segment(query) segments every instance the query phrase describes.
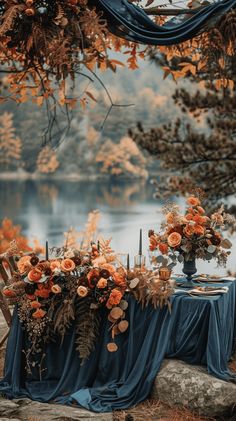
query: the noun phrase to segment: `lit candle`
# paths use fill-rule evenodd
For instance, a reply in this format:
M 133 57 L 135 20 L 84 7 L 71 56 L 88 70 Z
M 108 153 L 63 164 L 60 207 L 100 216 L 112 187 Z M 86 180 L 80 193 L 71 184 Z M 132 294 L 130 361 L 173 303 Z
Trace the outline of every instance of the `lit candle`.
M 48 241 L 46 241 L 46 260 L 50 259 L 49 258 L 49 254 Z

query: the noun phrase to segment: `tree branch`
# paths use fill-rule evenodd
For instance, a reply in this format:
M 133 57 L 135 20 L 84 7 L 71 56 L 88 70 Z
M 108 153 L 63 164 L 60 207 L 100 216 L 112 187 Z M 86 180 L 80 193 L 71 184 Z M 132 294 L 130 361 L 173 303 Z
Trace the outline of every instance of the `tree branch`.
M 147 15 L 160 16 L 176 16 L 185 14 L 189 14 L 193 15 L 197 13 L 206 6 L 201 6 L 196 8 L 190 9 L 191 8 L 175 9 L 169 9 L 157 7 L 145 8 L 143 9 Z

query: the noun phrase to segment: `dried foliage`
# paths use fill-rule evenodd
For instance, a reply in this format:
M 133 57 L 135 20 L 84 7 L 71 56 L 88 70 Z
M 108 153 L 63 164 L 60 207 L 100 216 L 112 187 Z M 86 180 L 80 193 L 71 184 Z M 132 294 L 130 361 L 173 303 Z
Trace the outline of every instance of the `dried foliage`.
M 162 308 L 166 304 L 171 312 L 171 305 L 169 299 L 174 291 L 173 284 L 169 280 L 171 272 L 167 270 L 168 276 L 163 279 L 162 276 L 161 271 L 154 271 L 143 269 L 134 269 L 134 271 L 128 272 L 128 286 L 130 291 L 134 296 L 137 301 L 141 304 L 142 308 L 147 307 L 151 303 L 155 309 L 158 307 Z
M 18 163 L 21 158 L 21 151 L 22 143 L 19 137 L 17 137 L 15 133 L 15 129 L 13 123 L 13 113 L 4 112 L 0 117 L 0 164 L 4 169 L 15 168 L 18 164 Z
M 218 90 L 228 88 L 233 89 L 235 84 L 236 45 L 236 38 L 235 34 L 236 28 L 236 11 L 232 10 L 222 17 L 216 25 L 209 26 L 207 30 L 203 33 L 189 41 L 173 46 L 168 47 L 150 48 L 148 52 L 150 58 L 157 63 L 162 65 L 164 72 L 164 78 L 171 74 L 174 80 L 185 77 L 192 77 L 195 81 L 199 81 L 201 86 L 214 87 Z
M 64 233 L 65 239 L 64 247 L 68 249 L 73 248 L 77 248 L 85 251 L 90 249 L 91 243 L 95 242 L 97 238 L 98 232 L 98 226 L 101 215 L 99 210 L 95 210 L 90 212 L 89 212 L 86 224 L 85 225 L 85 229 L 82 231 L 76 231 L 76 229 L 72 227 L 66 232 Z
M 146 164 L 146 160 L 142 153 L 137 146 L 133 140 L 129 137 L 123 137 L 117 145 L 113 143 L 109 140 L 104 143 L 101 147 L 96 157 L 96 162 L 100 164 L 100 168 L 101 172 L 110 174 L 114 176 L 118 176 L 122 175 L 124 176 L 131 175 L 134 177 L 143 178 L 147 178 L 147 172 L 145 168 Z
M 4 218 L 1 224 L 0 229 L 0 253 L 4 253 L 8 250 L 10 246 L 12 241 L 15 240 L 19 249 L 25 252 L 31 251 L 32 249 L 29 244 L 28 239 L 22 235 L 21 231 L 21 227 L 18 225 L 14 225 L 12 221 L 8 218 Z

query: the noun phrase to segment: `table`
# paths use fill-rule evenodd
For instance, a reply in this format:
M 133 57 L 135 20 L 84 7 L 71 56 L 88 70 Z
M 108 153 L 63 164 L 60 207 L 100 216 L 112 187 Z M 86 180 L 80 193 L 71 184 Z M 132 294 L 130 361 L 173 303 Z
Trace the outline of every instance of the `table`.
M 128 296 L 129 306 L 128 318 L 130 324 L 128 332 L 117 337 L 118 351 L 110 354 L 105 347 L 109 339 L 107 317 L 103 315 L 101 335 L 94 351 L 88 360 L 81 367 L 79 359 L 74 347 L 74 327 L 72 326 L 61 347 L 56 343 L 50 343 L 47 348 L 46 359 L 46 369 L 43 378 L 40 382 L 37 371 L 33 372 L 31 376 L 26 373 L 23 355 L 26 340 L 15 310 L 14 318 L 8 342 L 5 366 L 5 377 L 0 383 L 0 392 L 11 398 L 27 397 L 43 402 L 54 402 L 71 405 L 76 404 L 96 412 L 109 412 L 116 409 L 126 409 L 146 399 L 150 393 L 152 385 L 164 358 L 178 358 L 192 364 L 205 364 L 209 373 L 221 379 L 236 381 L 236 377 L 228 369 L 227 364 L 232 352 L 236 335 L 236 281 L 228 281 L 223 283 L 230 288 L 227 294 L 211 297 L 190 297 L 185 291 L 171 296 L 172 306 L 171 315 L 166 307 L 156 310 L 150 305 L 143 310 L 132 296 Z

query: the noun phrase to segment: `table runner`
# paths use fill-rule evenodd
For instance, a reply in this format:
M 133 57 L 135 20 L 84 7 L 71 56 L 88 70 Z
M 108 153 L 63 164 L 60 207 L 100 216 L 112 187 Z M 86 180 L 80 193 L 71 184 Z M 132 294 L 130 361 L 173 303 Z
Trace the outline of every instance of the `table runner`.
M 206 364 L 209 373 L 226 380 L 235 380 L 236 378 L 227 368 L 227 362 L 232 352 L 236 331 L 235 313 L 236 295 L 236 282 L 225 282 L 224 285 L 229 287 L 229 292 L 220 296 L 208 297 L 190 297 L 184 292 L 172 296 L 172 311 L 171 316 L 166 307 L 156 310 L 150 305 L 142 310 L 140 306 L 131 295 L 127 296 L 129 307 L 128 316 L 130 325 L 127 333 L 117 336 L 118 352 L 110 353 L 105 349 L 109 338 L 107 318 L 103 314 L 101 335 L 94 351 L 88 360 L 81 366 L 73 343 L 74 335 L 74 327 L 72 326 L 61 347 L 56 343 L 50 343 L 47 348 L 45 364 L 47 369 L 44 373 L 40 382 L 36 369 L 31 375 L 27 375 L 22 351 L 26 348 L 26 339 L 15 311 L 7 348 L 5 367 L 5 377 L 0 383 L 0 392 L 10 398 L 26 397 L 43 402 L 52 401 L 63 404 L 76 404 L 96 412 L 108 412 L 118 409 L 126 409 L 146 399 L 150 393 L 154 381 L 164 357 L 170 358 L 175 357 L 194 364 Z

